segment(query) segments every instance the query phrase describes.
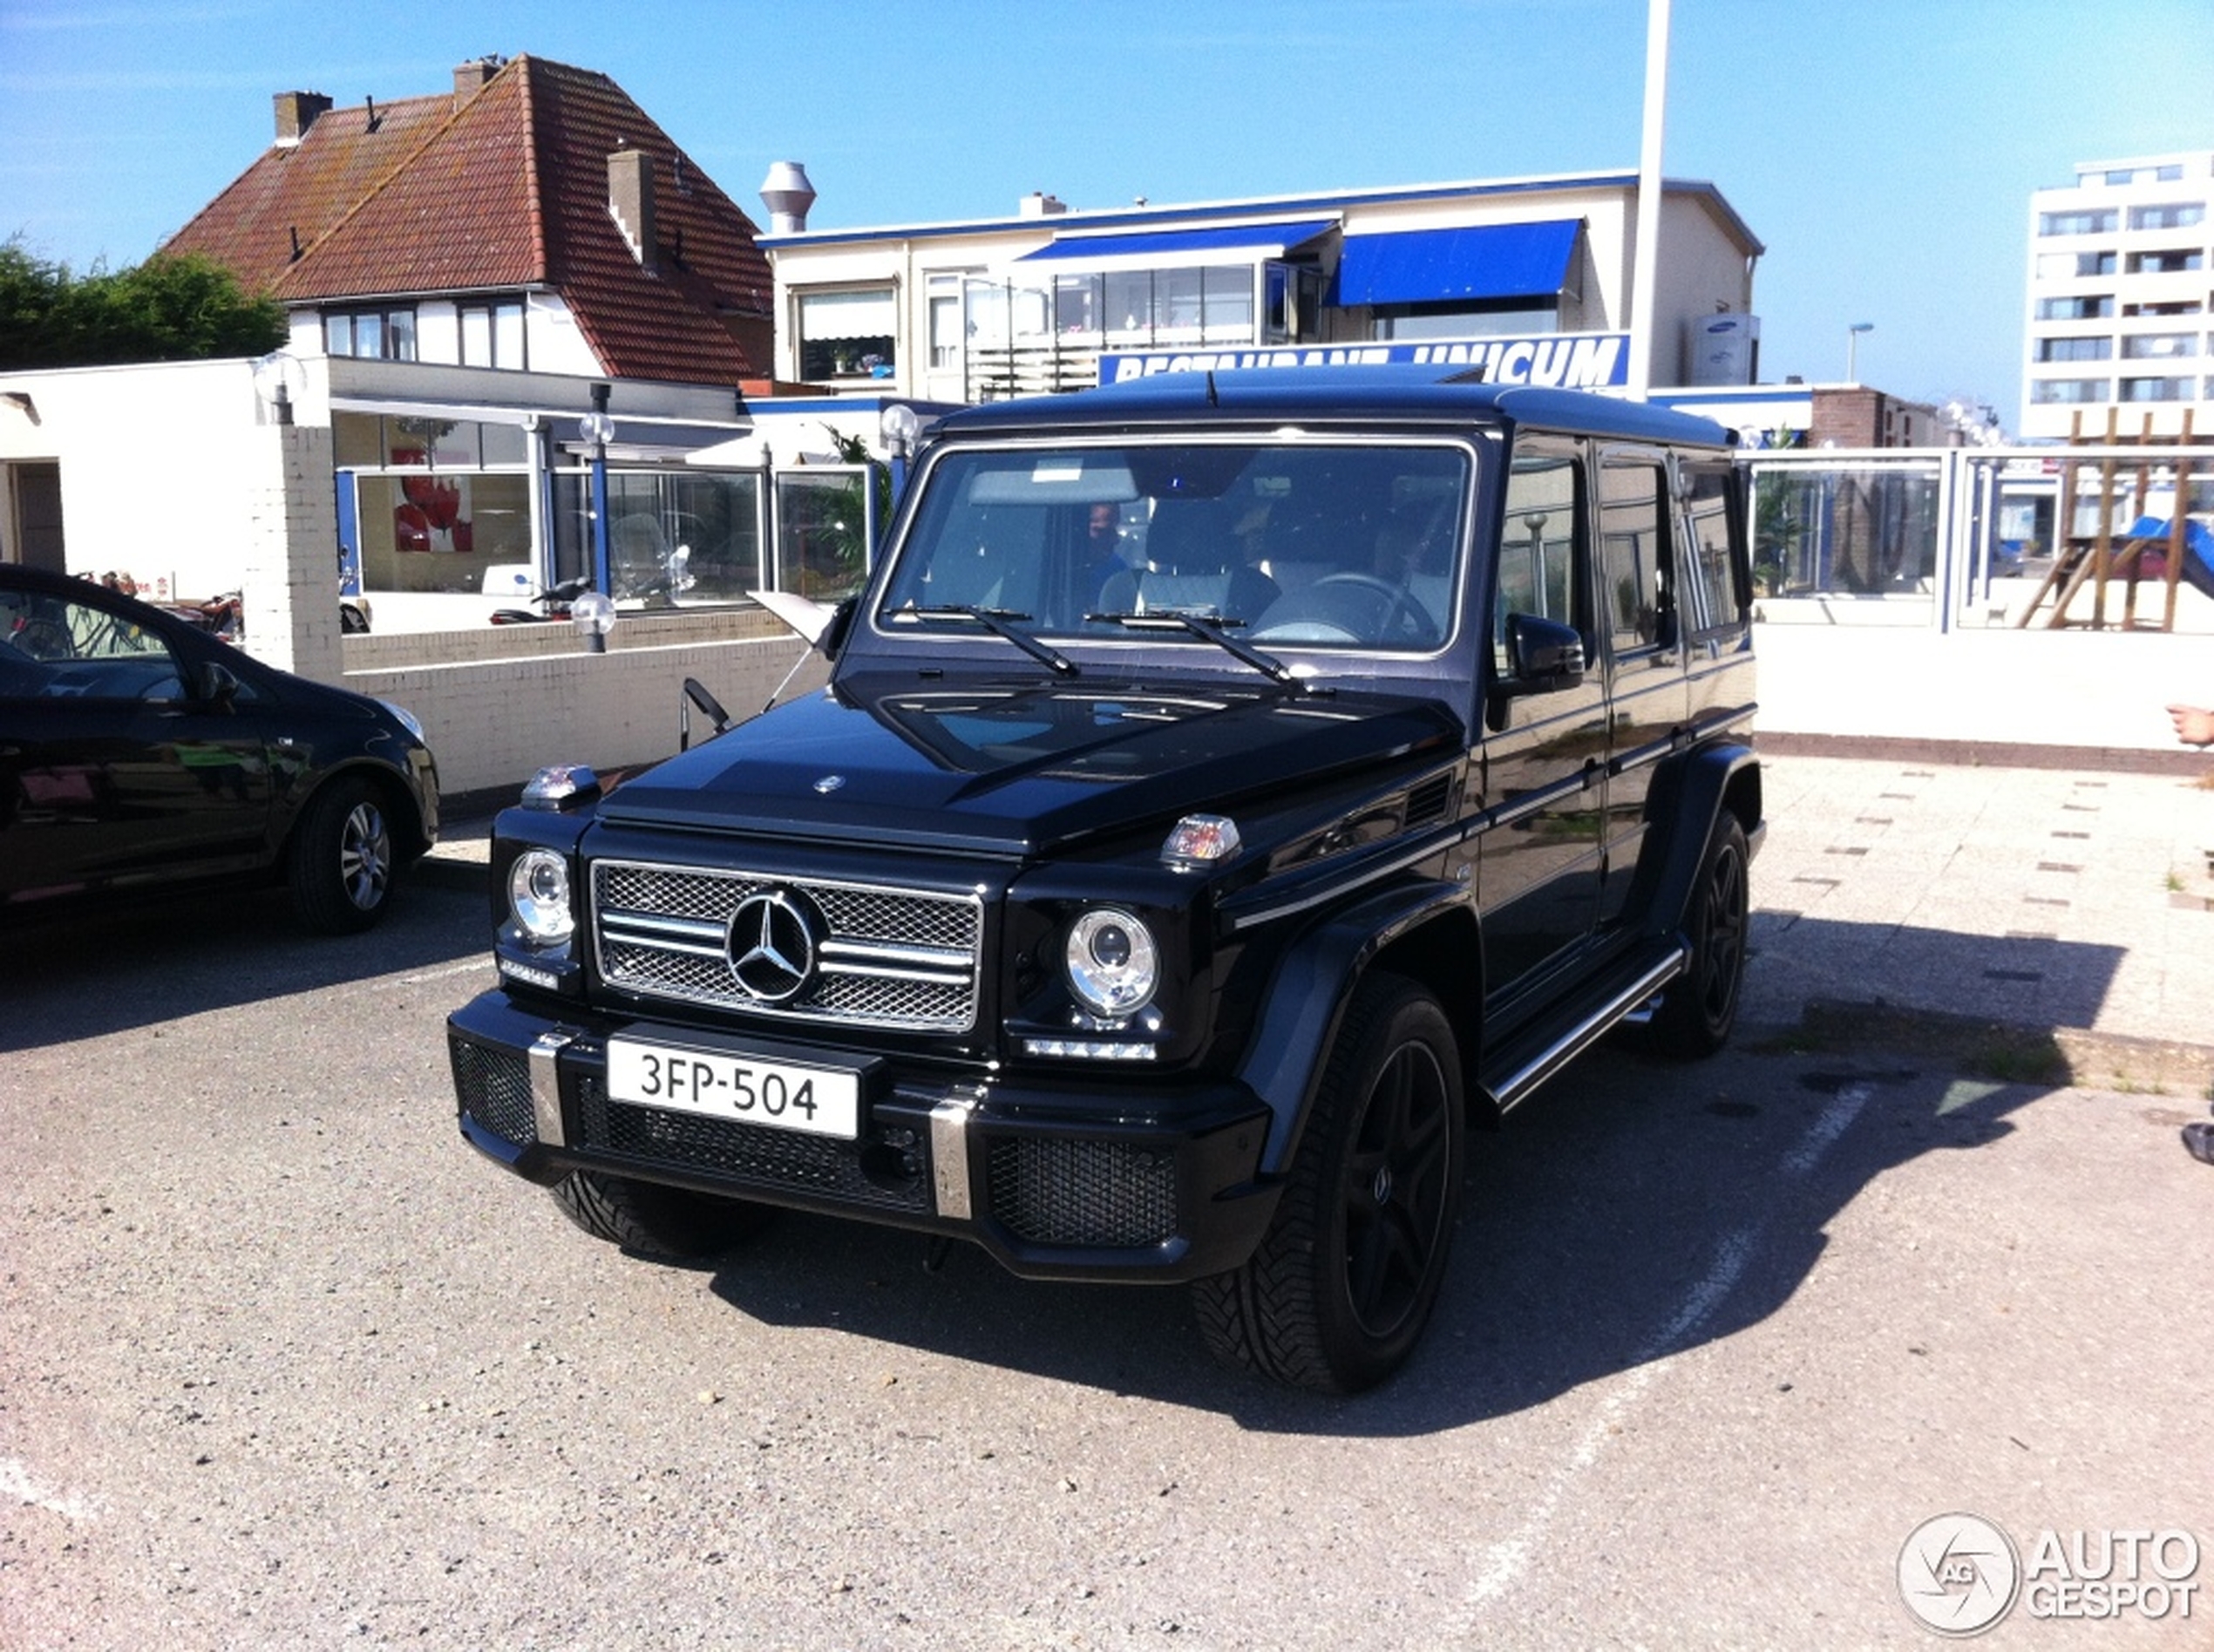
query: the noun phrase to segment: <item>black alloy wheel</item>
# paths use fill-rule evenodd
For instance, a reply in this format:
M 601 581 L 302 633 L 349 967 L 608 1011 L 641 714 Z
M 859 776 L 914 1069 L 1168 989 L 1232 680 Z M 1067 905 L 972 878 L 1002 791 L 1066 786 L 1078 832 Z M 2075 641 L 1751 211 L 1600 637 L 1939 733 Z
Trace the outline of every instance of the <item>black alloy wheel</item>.
M 1464 1111 L 1461 1064 L 1450 1025 L 1434 996 L 1414 982 L 1381 972 L 1362 981 L 1350 1004 L 1271 1229 L 1252 1259 L 1239 1270 L 1196 1282 L 1194 1306 L 1210 1347 L 1223 1361 L 1293 1386 L 1334 1393 L 1358 1392 L 1389 1377 L 1411 1353 L 1430 1318 L 1447 1265 L 1463 1174 Z
M 1734 815 L 1725 812 L 1711 835 L 1685 916 L 1684 928 L 1691 947 L 1686 971 L 1667 988 L 1652 1024 L 1654 1042 L 1664 1054 L 1693 1059 L 1719 1051 L 1733 1031 L 1742 995 L 1746 965 L 1749 910 L 1749 843 L 1742 827 Z

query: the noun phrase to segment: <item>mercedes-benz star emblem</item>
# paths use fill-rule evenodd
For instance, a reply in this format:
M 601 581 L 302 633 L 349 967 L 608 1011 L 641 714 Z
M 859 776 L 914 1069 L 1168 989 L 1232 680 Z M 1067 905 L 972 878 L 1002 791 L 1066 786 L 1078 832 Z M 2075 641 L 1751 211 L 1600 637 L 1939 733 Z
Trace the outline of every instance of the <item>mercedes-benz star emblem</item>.
M 820 923 L 812 903 L 790 890 L 777 888 L 753 894 L 739 903 L 730 920 L 727 943 L 731 976 L 748 997 L 764 1004 L 784 1004 L 799 995 L 812 977 Z

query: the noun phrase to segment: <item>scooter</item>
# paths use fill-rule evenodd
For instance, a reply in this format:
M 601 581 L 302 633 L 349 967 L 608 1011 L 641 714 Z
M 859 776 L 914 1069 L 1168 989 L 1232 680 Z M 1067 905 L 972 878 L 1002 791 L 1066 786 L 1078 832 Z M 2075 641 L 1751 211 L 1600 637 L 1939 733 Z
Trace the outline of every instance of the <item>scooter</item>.
M 537 611 L 514 608 L 496 609 L 491 616 L 491 622 L 496 625 L 537 623 L 569 618 L 574 600 L 593 587 L 589 579 L 577 578 L 558 582 L 530 599 Z
M 676 596 L 695 588 L 697 579 L 688 570 L 691 552 L 689 545 L 679 544 L 656 560 L 656 566 L 648 578 L 631 586 L 623 595 L 638 599 L 646 608 L 666 608 L 676 607 Z

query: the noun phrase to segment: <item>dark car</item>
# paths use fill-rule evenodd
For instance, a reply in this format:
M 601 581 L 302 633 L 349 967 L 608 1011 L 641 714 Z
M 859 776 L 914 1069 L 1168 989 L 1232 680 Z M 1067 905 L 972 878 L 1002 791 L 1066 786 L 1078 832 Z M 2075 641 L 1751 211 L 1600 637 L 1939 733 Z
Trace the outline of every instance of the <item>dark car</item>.
M 70 903 L 225 880 L 287 880 L 302 921 L 322 933 L 358 932 L 385 911 L 396 874 L 436 842 L 438 803 L 434 761 L 414 720 L 395 706 L 267 667 L 191 622 L 88 581 L 15 566 L 0 566 L 0 920 L 47 914 Z
M 1205 1338 L 1226 1361 L 1294 1385 L 1346 1391 L 1381 1380 L 1415 1348 L 1445 1271 L 1471 1125 L 1490 1126 L 1612 1028 L 1639 1022 L 1664 1051 L 1706 1054 L 1730 1035 L 1743 979 L 1749 860 L 1762 833 L 1744 513 L 1728 434 L 1710 423 L 1601 398 L 1379 373 L 1278 371 L 1160 379 L 952 414 L 922 452 L 869 587 L 823 633 L 831 683 L 604 792 L 588 772 L 549 771 L 495 825 L 492 914 L 500 983 L 449 1019 L 462 1132 L 479 1149 L 552 1192 L 588 1232 L 648 1253 L 710 1251 L 781 1205 L 970 1240 L 1025 1277 L 1190 1282 Z

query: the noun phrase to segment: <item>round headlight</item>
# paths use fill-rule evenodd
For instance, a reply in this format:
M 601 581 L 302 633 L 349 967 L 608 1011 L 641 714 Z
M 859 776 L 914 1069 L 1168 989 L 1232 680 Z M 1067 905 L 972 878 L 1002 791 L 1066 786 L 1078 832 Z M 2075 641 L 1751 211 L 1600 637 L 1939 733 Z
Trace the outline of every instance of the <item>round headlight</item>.
M 1084 912 L 1070 928 L 1064 964 L 1071 989 L 1086 1007 L 1102 1016 L 1124 1017 L 1138 1012 L 1151 1002 L 1158 982 L 1158 955 L 1154 938 L 1144 924 L 1132 914 L 1109 908 Z
M 511 868 L 508 885 L 510 905 L 517 922 L 533 940 L 547 945 L 566 941 L 574 930 L 568 868 L 565 857 L 544 848 L 533 848 L 518 856 Z

